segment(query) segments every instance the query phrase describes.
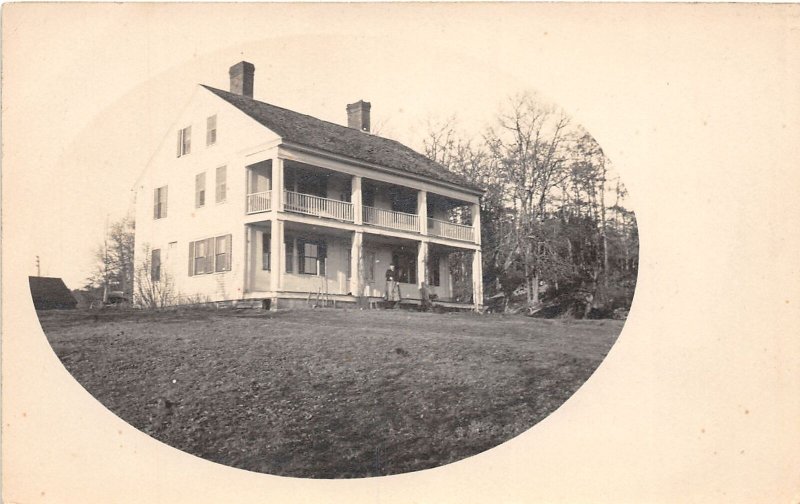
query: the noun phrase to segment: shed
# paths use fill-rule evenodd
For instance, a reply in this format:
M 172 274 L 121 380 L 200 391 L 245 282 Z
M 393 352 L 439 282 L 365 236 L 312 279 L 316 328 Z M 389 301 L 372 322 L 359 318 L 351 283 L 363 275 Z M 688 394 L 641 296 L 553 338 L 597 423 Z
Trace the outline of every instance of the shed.
M 29 282 L 34 305 L 37 310 L 56 309 L 76 309 L 77 301 L 71 293 L 61 278 L 29 276 Z

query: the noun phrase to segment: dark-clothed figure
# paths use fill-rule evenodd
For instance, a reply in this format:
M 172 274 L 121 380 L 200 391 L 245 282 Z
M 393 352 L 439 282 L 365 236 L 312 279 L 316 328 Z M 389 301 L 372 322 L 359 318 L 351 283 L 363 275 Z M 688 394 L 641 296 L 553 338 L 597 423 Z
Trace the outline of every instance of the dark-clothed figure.
M 385 276 L 386 278 L 386 292 L 385 296 L 387 301 L 400 301 L 400 291 L 399 284 L 397 281 L 397 273 L 394 264 L 390 264 L 388 270 L 387 268 Z

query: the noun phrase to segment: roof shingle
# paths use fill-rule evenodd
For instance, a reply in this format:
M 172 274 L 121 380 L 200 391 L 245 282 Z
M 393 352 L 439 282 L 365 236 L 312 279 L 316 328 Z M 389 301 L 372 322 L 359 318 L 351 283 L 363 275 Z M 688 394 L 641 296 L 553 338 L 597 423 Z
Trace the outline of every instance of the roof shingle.
M 228 102 L 264 126 L 278 134 L 283 140 L 377 165 L 403 171 L 460 186 L 481 193 L 482 189 L 417 152 L 396 141 L 374 135 L 252 99 L 247 97 L 203 85 L 201 86 Z

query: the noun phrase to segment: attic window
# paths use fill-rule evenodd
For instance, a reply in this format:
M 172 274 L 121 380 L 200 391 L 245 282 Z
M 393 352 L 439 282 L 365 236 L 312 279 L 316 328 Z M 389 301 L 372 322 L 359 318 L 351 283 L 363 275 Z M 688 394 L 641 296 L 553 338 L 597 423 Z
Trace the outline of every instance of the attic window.
M 196 175 L 195 182 L 195 207 L 198 208 L 205 206 L 205 189 L 206 185 L 205 172 L 203 172 Z
M 215 145 L 217 138 L 217 115 L 213 115 L 207 118 L 207 135 L 206 140 L 207 146 Z
M 167 186 L 165 186 L 154 189 L 154 219 L 159 219 L 167 217 Z
M 178 131 L 177 156 L 178 157 L 189 154 L 191 147 L 191 125 Z

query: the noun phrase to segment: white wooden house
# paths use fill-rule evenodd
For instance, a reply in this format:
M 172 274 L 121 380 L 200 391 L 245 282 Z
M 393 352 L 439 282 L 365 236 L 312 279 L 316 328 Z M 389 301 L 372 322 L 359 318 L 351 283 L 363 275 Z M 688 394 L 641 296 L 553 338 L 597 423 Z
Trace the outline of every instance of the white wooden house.
M 230 68 L 230 92 L 200 85 L 172 131 L 156 151 L 136 187 L 136 242 L 137 264 L 145 258 L 151 262 L 151 278 L 158 282 L 168 277 L 180 297 L 215 301 L 253 299 L 271 300 L 272 307 L 302 303 L 320 293 L 341 303 L 354 303 L 360 298 L 381 298 L 385 292 L 385 273 L 390 263 L 396 264 L 403 299 L 412 302 L 420 300 L 420 288 L 424 281 L 440 303 L 482 305 L 482 287 L 479 200 L 482 190 L 402 144 L 370 133 L 370 103 L 362 101 L 347 105 L 347 127 L 255 100 L 252 96 L 255 66 L 244 61 Z M 473 299 L 455 299 L 447 256 L 454 252 L 468 252 L 472 258 Z

